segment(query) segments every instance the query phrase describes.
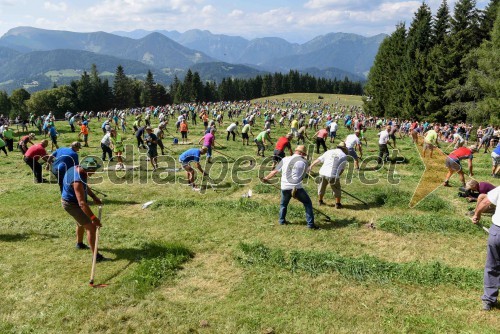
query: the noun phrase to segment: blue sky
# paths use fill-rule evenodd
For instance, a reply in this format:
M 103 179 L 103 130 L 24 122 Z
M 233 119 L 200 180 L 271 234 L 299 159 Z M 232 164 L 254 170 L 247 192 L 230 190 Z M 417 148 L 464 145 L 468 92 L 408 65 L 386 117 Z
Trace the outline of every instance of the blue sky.
M 0 0 L 0 35 L 17 26 L 30 26 L 47 29 L 78 31 L 79 32 L 104 31 L 109 32 L 120 30 L 129 31 L 137 29 L 154 30 L 175 30 L 182 32 L 191 29 L 205 29 L 215 33 L 242 36 L 248 38 L 275 36 L 284 38 L 291 42 L 305 42 L 317 36 L 332 32 L 344 32 L 370 36 L 382 33 L 391 33 L 398 22 L 402 21 L 409 24 L 415 11 L 420 5 L 422 1 L 370 0 L 273 0 L 264 1 L 256 0 L 101 0 L 72 1 L 56 0 L 41 1 L 35 0 Z M 434 14 L 442 0 L 427 0 Z M 477 1 L 478 8 L 484 8 L 488 1 Z M 448 0 L 449 5 L 452 11 L 456 0 Z

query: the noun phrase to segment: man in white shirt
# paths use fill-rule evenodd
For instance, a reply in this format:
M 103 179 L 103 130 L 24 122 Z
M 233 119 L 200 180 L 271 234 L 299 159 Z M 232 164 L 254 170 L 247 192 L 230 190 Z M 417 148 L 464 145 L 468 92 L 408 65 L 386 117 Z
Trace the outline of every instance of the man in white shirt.
M 453 135 L 453 140 L 452 144 L 454 144 L 454 149 L 458 149 L 458 148 L 463 146 L 465 143 L 465 139 L 457 132 L 456 131 Z
M 385 130 L 382 131 L 378 133 L 379 139 L 379 148 L 378 163 L 379 165 L 386 161 L 389 155 L 389 151 L 387 146 L 391 144 L 388 143 L 390 138 L 389 133 L 390 129 L 391 131 L 391 126 L 387 125 Z
M 345 143 L 346 149 L 347 147 L 348 155 L 351 156 L 354 160 L 355 167 L 358 171 L 359 169 L 359 158 L 356 152 L 356 148 L 358 149 L 361 157 L 362 157 L 362 150 L 361 141 L 359 140 L 360 132 L 356 130 L 354 134 L 351 134 L 346 137 Z
M 481 218 L 481 214 L 488 209 L 491 204 L 496 205 L 495 213 L 492 217 L 492 224 L 489 230 L 489 237 L 487 243 L 487 254 L 484 272 L 484 280 L 483 295 L 481 298 L 483 302 L 483 310 L 488 311 L 496 306 L 500 283 L 500 211 L 499 207 L 500 201 L 500 187 L 496 187 L 496 188 L 487 193 L 487 197 L 477 204 L 474 216 L 472 218 L 473 224 L 478 224 Z
M 102 137 L 101 142 L 102 156 L 102 160 L 105 161 L 106 161 L 106 155 L 107 153 L 109 157 L 109 161 L 112 161 L 112 155 L 113 153 L 110 146 L 111 144 L 111 136 L 110 132 L 106 132 L 106 134 Z
M 330 185 L 336 200 L 336 209 L 342 209 L 341 198 L 341 191 L 340 176 L 344 170 L 347 160 L 347 149 L 344 142 L 340 142 L 336 149 L 330 149 L 312 163 L 309 169 L 309 173 L 315 165 L 319 163 L 322 163 L 319 173 L 321 181 L 318 185 L 318 189 L 319 205 L 323 205 L 325 204 L 323 200 L 327 185 Z
M 335 119 L 330 125 L 330 142 L 333 143 L 336 137 L 336 134 L 338 129 L 338 125 Z
M 302 181 L 307 171 L 307 162 L 304 157 L 308 155 L 304 145 L 300 145 L 296 147 L 293 155 L 283 158 L 273 171 L 270 172 L 267 176 L 262 179 L 263 182 L 267 182 L 279 172 L 282 171 L 281 184 L 281 194 L 280 211 L 279 224 L 284 225 L 288 223 L 286 220 L 287 207 L 292 197 L 300 201 L 304 206 L 306 214 L 307 227 L 311 229 L 320 229 L 314 223 L 314 218 L 312 202 L 309 196 L 303 187 Z
M 233 123 L 232 123 L 227 127 L 226 132 L 227 130 L 227 136 L 226 140 L 228 141 L 230 137 L 230 136 L 232 133 L 233 141 L 235 141 L 236 134 L 237 132 L 237 128 L 239 123 L 237 122 Z

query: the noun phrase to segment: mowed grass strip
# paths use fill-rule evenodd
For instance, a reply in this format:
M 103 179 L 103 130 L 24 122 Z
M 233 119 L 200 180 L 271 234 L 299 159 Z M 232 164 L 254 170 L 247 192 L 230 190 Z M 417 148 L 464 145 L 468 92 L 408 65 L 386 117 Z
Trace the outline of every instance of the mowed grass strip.
M 241 242 L 238 247 L 240 252 L 236 257 L 237 261 L 246 266 L 260 266 L 278 268 L 294 271 L 302 271 L 315 275 L 332 272 L 336 272 L 345 277 L 353 278 L 360 281 L 373 281 L 382 283 L 393 282 L 431 286 L 446 284 L 453 285 L 462 289 L 477 289 L 481 287 L 482 281 L 482 271 L 463 268 L 455 268 L 444 265 L 439 262 L 423 263 L 418 262 L 396 263 L 383 261 L 371 256 L 364 255 L 358 258 L 346 257 L 330 252 L 324 252 L 293 250 L 288 252 L 278 249 L 272 249 L 260 243 L 249 244 Z
M 425 232 L 447 234 L 467 234 L 479 236 L 484 236 L 484 231 L 478 226 L 473 225 L 466 217 L 462 219 L 456 217 L 445 215 L 424 214 L 420 215 L 411 215 L 395 216 L 393 215 L 381 217 L 377 222 L 376 227 L 381 230 L 399 235 L 403 235 L 411 233 L 420 233 Z

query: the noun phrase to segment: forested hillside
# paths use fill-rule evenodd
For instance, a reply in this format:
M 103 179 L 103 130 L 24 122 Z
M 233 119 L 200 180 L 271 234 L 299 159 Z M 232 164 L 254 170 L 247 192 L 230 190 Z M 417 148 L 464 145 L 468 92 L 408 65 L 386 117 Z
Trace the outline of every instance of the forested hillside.
M 499 0 L 492 0 L 484 10 L 477 10 L 475 0 L 460 0 L 456 2 L 452 16 L 446 0 L 444 0 L 434 17 L 426 2 L 421 5 L 408 28 L 402 23 L 398 24 L 395 31 L 382 42 L 369 76 L 365 91 L 367 95 L 365 107 L 369 113 L 382 116 L 423 119 L 440 122 L 465 120 L 476 123 L 492 123 L 500 125 L 500 104 L 499 100 L 500 84 L 500 33 Z

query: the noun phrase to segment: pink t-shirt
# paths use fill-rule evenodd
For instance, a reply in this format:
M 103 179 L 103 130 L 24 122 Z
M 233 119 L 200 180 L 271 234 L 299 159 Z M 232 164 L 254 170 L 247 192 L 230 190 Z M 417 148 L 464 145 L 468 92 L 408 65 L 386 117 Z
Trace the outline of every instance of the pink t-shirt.
M 328 131 L 326 129 L 322 129 L 318 131 L 317 136 L 318 138 L 322 138 L 324 139 L 328 137 Z
M 205 135 L 204 138 L 203 146 L 209 147 L 213 146 L 213 145 L 215 138 L 213 134 L 209 133 Z

